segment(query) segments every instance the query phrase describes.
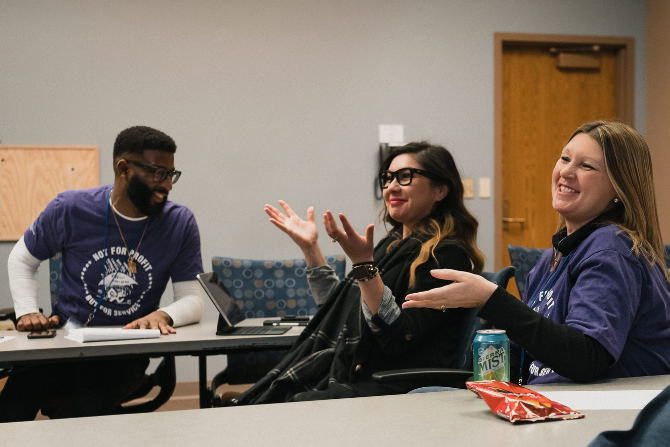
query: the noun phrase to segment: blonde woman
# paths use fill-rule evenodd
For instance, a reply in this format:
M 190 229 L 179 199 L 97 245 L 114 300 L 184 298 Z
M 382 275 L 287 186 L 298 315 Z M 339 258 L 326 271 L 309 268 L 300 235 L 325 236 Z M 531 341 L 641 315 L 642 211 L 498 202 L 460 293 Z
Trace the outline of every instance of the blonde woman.
M 597 379 L 670 374 L 670 276 L 665 261 L 665 253 L 658 222 L 650 153 L 645 140 L 631 127 L 615 122 L 594 121 L 583 125 L 572 136 L 564 148 L 552 174 L 552 206 L 560 215 L 559 228 L 552 240 L 554 249 L 546 252 L 529 275 L 524 300 L 520 302 L 503 290 L 473 275 L 449 270 L 435 270 L 432 275 L 454 282 L 444 287 L 407 296 L 404 308 L 430 308 L 483 307 L 478 315 L 491 321 L 495 327 L 505 330 L 517 349 L 512 351 L 512 378 L 531 384 L 566 381 L 586 382 Z
M 364 237 L 358 234 L 343 215 L 339 215 L 342 229 L 330 211 L 324 214 L 324 224 L 330 240 L 338 242 L 353 264 L 352 272 L 341 282 L 328 266 L 319 246 L 313 207 L 307 210 L 307 220 L 301 219 L 285 202 L 280 201 L 283 212 L 269 205 L 264 208 L 272 223 L 288 235 L 302 250 L 307 262 L 307 275 L 314 298 L 321 307 L 290 352 L 271 372 L 233 402 L 239 404 L 254 404 L 404 393 L 416 387 L 408 383 L 381 385 L 371 381 L 372 374 L 379 370 L 413 367 L 451 367 L 457 363 L 455 350 L 462 324 L 463 308 L 438 313 L 425 309 L 401 310 L 406 293 L 425 290 L 447 283 L 430 275 L 430 269 L 443 267 L 479 273 L 483 266 L 483 258 L 476 246 L 477 221 L 465 210 L 461 180 L 453 159 L 445 148 L 423 143 L 412 143 L 395 150 L 383 164 L 379 178 L 383 194 L 385 219 L 393 228 L 374 248 L 373 239 L 374 225 L 367 226 Z

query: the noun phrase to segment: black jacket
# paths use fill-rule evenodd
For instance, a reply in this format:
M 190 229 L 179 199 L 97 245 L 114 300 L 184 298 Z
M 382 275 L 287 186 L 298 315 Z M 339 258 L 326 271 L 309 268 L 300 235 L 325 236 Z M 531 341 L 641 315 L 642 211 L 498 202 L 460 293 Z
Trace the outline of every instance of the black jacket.
M 349 274 L 334 290 L 296 342 L 288 355 L 267 375 L 237 399 L 238 404 L 253 404 L 404 393 L 416 387 L 408 383 L 385 385 L 372 382 L 371 377 L 374 372 L 390 369 L 421 367 L 453 367 L 457 361 L 455 347 L 461 330 L 463 309 L 451 309 L 446 312 L 417 308 L 403 310 L 397 320 L 388 326 L 376 314 L 372 320 L 380 330 L 373 332 L 362 314 L 360 291 L 357 283 Z M 461 244 L 452 240 L 442 240 L 435 249 L 436 260 L 432 257 L 416 269 L 416 284 L 412 291 L 408 289 L 410 265 L 419 254 L 422 241 L 411 237 L 401 241 L 387 254 L 387 247 L 400 236 L 393 233 L 378 244 L 374 252 L 375 265 L 379 268 L 383 282 L 393 293 L 397 304 L 401 306 L 407 293 L 443 286 L 448 282 L 430 276 L 430 270 L 437 268 L 449 268 L 470 272 L 472 264 Z

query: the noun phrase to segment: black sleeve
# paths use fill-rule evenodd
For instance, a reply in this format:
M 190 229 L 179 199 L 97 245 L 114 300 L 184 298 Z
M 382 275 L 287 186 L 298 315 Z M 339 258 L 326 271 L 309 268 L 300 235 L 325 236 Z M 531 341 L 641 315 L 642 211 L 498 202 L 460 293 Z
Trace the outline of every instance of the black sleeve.
M 544 363 L 558 374 L 575 382 L 587 382 L 597 379 L 610 366 L 614 363 L 614 358 L 597 340 L 566 324 L 559 324 L 533 310 L 499 286 L 478 314 L 482 318 L 488 320 L 497 328 L 506 330 L 509 338 L 520 345 L 534 358 Z M 518 371 L 513 375 L 518 377 Z
M 436 331 L 446 324 L 451 324 L 458 314 L 457 310 L 449 310 L 445 313 L 426 308 L 413 308 L 405 309 L 401 307 L 405 297 L 410 292 L 403 287 L 403 290 L 392 290 L 396 303 L 400 309 L 400 315 L 391 325 L 387 324 L 376 313 L 371 320 L 381 331 L 372 333 L 386 354 L 392 356 L 400 356 L 417 349 L 424 344 L 426 338 L 436 336 Z M 451 282 L 433 277 L 430 273 L 431 269 L 444 268 L 465 271 L 471 271 L 471 262 L 464 249 L 457 243 L 442 242 L 435 250 L 434 255 L 416 269 L 416 284 L 411 292 L 418 292 L 444 286 Z M 411 263 L 413 259 L 407 261 Z

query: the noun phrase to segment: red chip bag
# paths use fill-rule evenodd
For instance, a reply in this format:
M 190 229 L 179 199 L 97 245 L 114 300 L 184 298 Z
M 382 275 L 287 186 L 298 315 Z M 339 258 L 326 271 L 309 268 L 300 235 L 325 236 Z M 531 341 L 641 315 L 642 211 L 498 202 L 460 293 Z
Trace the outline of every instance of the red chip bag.
M 550 400 L 544 396 L 532 390 L 512 383 L 493 380 L 466 382 L 466 386 L 485 401 L 492 411 L 499 416 L 508 420 L 512 423 L 522 421 L 541 421 L 547 419 L 570 419 L 583 418 L 584 415 L 556 402 Z

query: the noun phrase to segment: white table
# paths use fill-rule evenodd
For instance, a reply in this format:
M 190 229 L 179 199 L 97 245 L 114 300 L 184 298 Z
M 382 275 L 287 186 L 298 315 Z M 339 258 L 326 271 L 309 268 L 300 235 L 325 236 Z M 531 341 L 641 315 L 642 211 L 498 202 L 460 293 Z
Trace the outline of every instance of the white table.
M 51 339 L 27 339 L 27 332 L 7 331 L 0 331 L 0 336 L 17 337 L 0 343 L 0 362 L 27 364 L 43 363 L 56 360 L 60 361 L 122 357 L 126 358 L 142 356 L 159 357 L 166 355 L 191 355 L 199 357 L 200 400 L 202 407 L 209 407 L 206 381 L 206 356 L 213 355 L 260 350 L 286 349 L 292 345 L 304 328 L 293 327 L 283 335 L 241 336 L 216 336 L 216 321 L 212 321 L 176 328 L 177 333 L 154 339 L 128 340 L 104 342 L 81 343 L 66 339 L 67 330 L 63 329 L 58 330 L 56 337 Z M 242 320 L 240 326 L 261 326 L 264 318 Z
M 389 396 L 312 402 L 182 411 L 5 424 L 0 426 L 0 435 L 3 445 L 21 445 L 28 439 L 47 440 L 50 447 L 99 447 L 196 446 L 223 445 L 227 447 L 269 445 L 275 447 L 320 446 L 383 446 L 387 447 L 432 446 L 568 446 L 575 447 L 587 445 L 600 431 L 630 429 L 639 410 L 584 410 L 585 419 L 531 423 L 513 425 L 493 414 L 482 400 L 468 390 L 437 393 Z M 662 389 L 670 384 L 670 375 L 645 378 L 619 379 L 600 384 L 535 386 L 535 390 L 593 390 Z

